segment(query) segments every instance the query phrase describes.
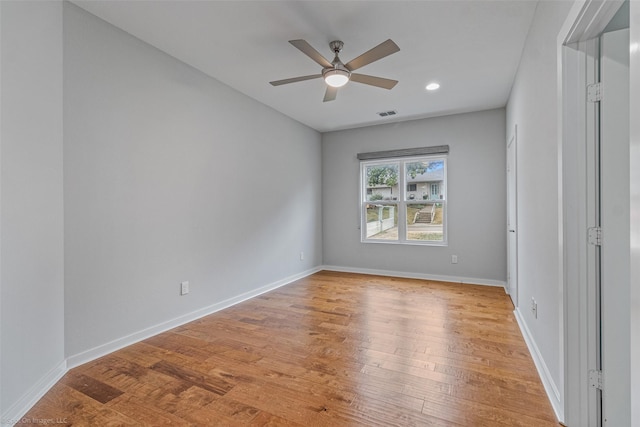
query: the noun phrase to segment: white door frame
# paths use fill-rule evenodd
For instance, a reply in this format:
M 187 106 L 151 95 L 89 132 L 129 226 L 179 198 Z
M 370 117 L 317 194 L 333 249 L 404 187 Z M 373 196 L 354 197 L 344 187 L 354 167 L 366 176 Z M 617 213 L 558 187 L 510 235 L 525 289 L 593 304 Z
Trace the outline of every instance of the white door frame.
M 596 164 L 597 104 L 586 102 L 586 86 L 596 81 L 598 52 L 596 40 L 592 39 L 571 44 L 563 49 L 563 62 L 566 67 L 562 90 L 565 95 L 563 137 L 560 149 L 562 177 L 562 253 L 564 326 L 564 415 L 566 424 L 586 427 L 597 426 L 599 393 L 589 385 L 587 371 L 599 369 L 599 339 L 597 311 L 596 279 L 597 275 L 596 247 L 588 244 L 587 229 L 598 225 L 595 195 L 596 181 L 595 170 L 590 165 Z
M 507 290 L 515 307 L 519 307 L 518 298 L 518 226 L 517 214 L 518 210 L 517 201 L 517 124 L 507 142 L 507 239 L 507 249 L 508 253 L 507 266 Z M 513 162 L 510 164 L 510 153 L 513 153 Z M 509 189 L 513 184 L 513 195 Z M 511 220 L 512 213 L 514 218 L 513 224 Z M 516 240 L 513 244 L 511 240 Z M 509 182 L 512 178 L 513 183 Z M 514 210 L 513 214 L 510 209 Z M 510 200 L 512 196 L 514 200 Z
M 586 102 L 586 85 L 596 81 L 599 52 L 594 38 L 599 36 L 622 4 L 620 0 L 581 0 L 575 2 L 558 36 L 558 104 L 560 112 L 558 142 L 559 164 L 559 213 L 561 226 L 559 240 L 561 257 L 560 280 L 563 285 L 562 324 L 563 332 L 562 339 L 564 378 L 563 390 L 564 406 L 563 423 L 572 426 L 597 426 L 599 422 L 598 391 L 589 384 L 588 372 L 599 367 L 599 351 L 594 340 L 598 338 L 598 331 L 596 306 L 598 298 L 594 283 L 598 268 L 595 262 L 596 248 L 587 244 L 587 228 L 597 225 L 598 220 L 595 209 L 595 174 L 591 166 L 596 160 L 594 152 L 597 121 L 597 105 Z

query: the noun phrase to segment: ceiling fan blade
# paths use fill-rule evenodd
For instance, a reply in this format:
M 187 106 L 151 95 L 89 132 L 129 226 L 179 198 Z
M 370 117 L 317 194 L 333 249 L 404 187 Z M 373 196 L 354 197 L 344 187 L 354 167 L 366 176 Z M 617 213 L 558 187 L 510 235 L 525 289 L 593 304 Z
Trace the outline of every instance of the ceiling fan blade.
M 399 82 L 396 80 L 394 80 L 356 73 L 352 73 L 350 77 L 351 81 L 374 86 L 386 89 L 391 89 Z
M 308 80 L 322 77 L 322 75 L 320 74 L 316 74 L 314 75 L 310 75 L 297 77 L 295 78 L 291 78 L 275 81 L 270 82 L 271 85 L 276 86 L 292 83 Z
M 323 101 L 324 102 L 332 101 L 336 99 L 338 88 L 327 85 L 327 87 Z
M 373 48 L 347 63 L 345 67 L 351 71 L 355 70 L 394 53 L 399 51 L 400 49 L 390 38 L 384 42 Z
M 298 40 L 290 40 L 289 42 L 313 60 L 320 65 L 325 68 L 334 66 L 325 58 L 305 40 L 300 39 Z

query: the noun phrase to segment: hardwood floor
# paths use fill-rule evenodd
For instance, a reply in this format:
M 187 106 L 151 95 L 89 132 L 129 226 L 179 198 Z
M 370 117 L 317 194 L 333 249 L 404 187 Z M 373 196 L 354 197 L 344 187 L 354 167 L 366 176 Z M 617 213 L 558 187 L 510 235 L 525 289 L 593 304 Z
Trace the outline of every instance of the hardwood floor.
M 360 425 L 371 426 L 559 426 L 512 313 L 513 306 L 502 288 L 352 274 L 323 271 L 284 287 L 138 343 L 71 370 L 24 417 L 33 420 L 53 420 L 73 426 L 166 425 L 223 426 L 227 425 L 338 426 Z

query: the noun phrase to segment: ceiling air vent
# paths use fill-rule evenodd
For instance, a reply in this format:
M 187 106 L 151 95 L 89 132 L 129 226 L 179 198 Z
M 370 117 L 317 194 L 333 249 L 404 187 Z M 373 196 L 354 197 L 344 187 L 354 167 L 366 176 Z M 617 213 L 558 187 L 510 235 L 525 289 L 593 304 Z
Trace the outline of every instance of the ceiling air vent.
M 397 111 L 393 110 L 389 111 L 381 112 L 376 113 L 381 117 L 384 117 L 396 115 L 397 113 Z

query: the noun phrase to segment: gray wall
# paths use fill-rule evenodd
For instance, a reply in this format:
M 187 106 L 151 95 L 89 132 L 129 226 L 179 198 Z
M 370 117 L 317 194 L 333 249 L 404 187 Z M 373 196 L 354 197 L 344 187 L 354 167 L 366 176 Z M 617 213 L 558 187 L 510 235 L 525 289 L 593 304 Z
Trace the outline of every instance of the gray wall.
M 507 134 L 512 136 L 514 127 L 518 127 L 517 149 L 518 221 L 518 299 L 521 305 L 518 309 L 546 366 L 548 377 L 557 393 L 557 400 L 552 399 L 557 411 L 561 414 L 563 395 L 563 375 L 561 342 L 563 331 L 562 316 L 562 281 L 560 275 L 560 258 L 558 205 L 559 201 L 558 152 L 557 38 L 560 29 L 572 6 L 572 2 L 540 2 L 537 7 L 507 107 Z M 534 317 L 528 308 L 532 297 L 536 299 L 538 316 Z
M 55 2 L 4 2 L 0 3 L 1 19 L 1 110 L 0 137 L 1 163 L 0 212 L 2 235 L 0 246 L 0 300 L 1 312 L 0 416 L 12 416 L 31 403 L 27 395 L 42 391 L 64 368 L 63 238 L 62 117 L 62 4 Z
M 64 117 L 65 291 L 66 351 L 68 357 L 312 268 L 321 264 L 321 139 L 320 134 L 239 93 L 120 30 L 70 4 L 65 4 L 64 49 Z M 179 282 L 189 280 L 192 290 L 188 296 L 179 296 Z
M 640 49 L 636 49 L 631 52 L 630 74 L 631 120 L 630 169 L 631 173 L 630 182 L 631 201 L 630 214 L 632 219 L 631 224 L 631 235 L 630 262 L 631 266 L 630 279 L 630 304 L 631 308 L 630 346 L 631 350 L 630 361 L 640 360 L 640 123 L 637 119 L 640 115 Z M 630 42 L 640 46 L 640 2 L 630 2 Z M 631 389 L 630 402 L 640 402 L 640 363 L 631 362 Z M 640 405 L 632 404 L 631 413 L 631 425 L 636 426 L 640 425 Z
M 323 167 L 323 254 L 325 265 L 471 279 L 476 282 L 503 283 L 506 279 L 506 172 L 505 109 L 492 110 L 327 133 L 323 135 L 322 149 Z M 448 164 L 448 247 L 360 243 L 359 226 L 359 164 L 356 153 L 444 144 L 451 146 Z M 451 254 L 458 254 L 459 264 L 451 264 Z

